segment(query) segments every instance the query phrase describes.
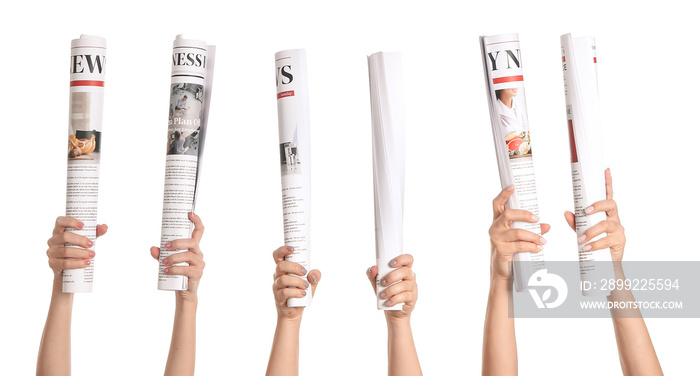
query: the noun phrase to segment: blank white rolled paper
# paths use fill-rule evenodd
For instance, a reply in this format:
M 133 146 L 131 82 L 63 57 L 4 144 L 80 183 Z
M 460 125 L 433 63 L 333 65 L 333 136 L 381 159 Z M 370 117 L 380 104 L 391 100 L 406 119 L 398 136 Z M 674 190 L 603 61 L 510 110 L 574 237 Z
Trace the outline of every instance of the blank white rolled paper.
M 405 169 L 405 124 L 402 67 L 401 53 L 397 52 L 379 52 L 368 56 L 372 127 L 374 192 L 376 259 L 378 270 L 377 281 L 377 308 L 381 310 L 402 310 L 403 303 L 387 307 L 384 299 L 379 298 L 379 294 L 388 286 L 381 286 L 380 281 L 396 268 L 389 267 L 390 261 L 403 253 L 403 216 Z

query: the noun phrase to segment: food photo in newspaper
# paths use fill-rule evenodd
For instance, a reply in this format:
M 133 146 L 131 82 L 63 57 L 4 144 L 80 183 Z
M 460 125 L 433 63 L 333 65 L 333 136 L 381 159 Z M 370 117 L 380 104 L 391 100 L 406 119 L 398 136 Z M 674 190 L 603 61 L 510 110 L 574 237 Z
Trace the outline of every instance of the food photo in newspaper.
M 102 137 L 102 118 L 104 98 L 104 84 L 106 68 L 106 39 L 95 36 L 82 35 L 79 39 L 73 40 L 71 44 L 70 81 L 69 126 L 67 158 L 66 216 L 78 219 L 84 223 L 83 229 L 65 229 L 88 238 L 93 244 L 90 250 L 95 250 L 98 203 L 101 145 Z M 67 293 L 84 292 L 92 292 L 94 277 L 95 260 L 93 257 L 88 267 L 81 269 L 67 269 L 63 271 L 63 280 L 62 291 Z
M 523 63 L 518 34 L 503 34 L 501 35 L 480 37 L 486 88 L 497 160 L 502 188 L 514 185 L 515 192 L 508 201 L 508 208 L 526 210 L 539 217 L 533 156 L 524 89 Z M 544 268 L 544 251 L 536 252 L 521 252 L 514 255 L 513 272 L 514 282 L 516 291 L 524 291 L 530 276 L 538 270 Z M 513 222 L 513 226 L 541 235 L 540 223 Z

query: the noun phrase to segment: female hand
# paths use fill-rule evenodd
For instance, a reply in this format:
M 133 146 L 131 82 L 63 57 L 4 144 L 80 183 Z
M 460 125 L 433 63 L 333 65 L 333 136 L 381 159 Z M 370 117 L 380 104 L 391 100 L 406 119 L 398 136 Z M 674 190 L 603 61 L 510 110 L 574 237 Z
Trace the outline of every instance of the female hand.
M 390 310 L 385 311 L 386 319 L 409 319 L 417 300 L 417 286 L 415 273 L 412 271 L 413 257 L 409 254 L 405 254 L 397 257 L 390 261 L 389 266 L 398 268 L 391 272 L 379 282 L 381 286 L 388 286 L 380 292 L 379 299 L 386 299 L 385 305 L 391 307 L 401 303 L 405 303 L 401 310 L 394 311 Z M 373 266 L 368 269 L 366 274 L 371 283 L 376 294 L 377 285 L 376 280 L 378 272 L 377 266 Z
M 491 277 L 505 280 L 509 278 L 512 260 L 515 254 L 521 252 L 532 252 L 536 253 L 541 251 L 546 241 L 543 237 L 532 232 L 522 229 L 511 228 L 513 221 L 536 223 L 540 220 L 530 212 L 523 210 L 505 209 L 508 199 L 515 192 L 512 185 L 502 190 L 498 196 L 493 200 L 493 223 L 489 230 L 491 245 Z M 541 234 L 545 234 L 550 230 L 551 226 L 547 224 L 541 224 Z
M 585 209 L 585 213 L 589 215 L 599 212 L 605 211 L 607 219 L 593 226 L 589 229 L 579 238 L 579 242 L 584 242 L 588 241 L 603 233 L 607 233 L 606 237 L 590 243 L 584 247 L 584 251 L 592 251 L 609 248 L 612 256 L 612 261 L 622 261 L 626 239 L 624 232 L 624 228 L 620 222 L 616 203 L 613 199 L 613 194 L 612 179 L 610 169 L 606 169 L 605 173 L 606 195 L 606 200 L 599 201 Z M 571 228 L 575 231 L 575 215 L 571 212 L 567 211 L 564 215 Z
M 90 265 L 92 260 L 95 256 L 95 251 L 87 249 L 93 247 L 93 242 L 86 237 L 65 230 L 69 228 L 80 230 L 85 226 L 82 221 L 69 217 L 61 216 L 56 219 L 52 237 L 47 242 L 49 247 L 46 253 L 49 259 L 49 265 L 54 272 L 55 277 L 61 277 L 63 269 L 79 269 L 84 268 Z M 108 226 L 103 224 L 96 227 L 96 237 L 100 237 L 107 232 Z M 67 244 L 72 244 L 72 246 L 67 246 Z
M 303 312 L 304 307 L 287 307 L 287 299 L 292 298 L 301 298 L 307 294 L 305 290 L 310 286 L 313 296 L 321 277 L 321 272 L 318 270 L 313 270 L 307 274 L 307 272 L 302 266 L 297 263 L 285 260 L 285 256 L 291 255 L 294 251 L 293 247 L 289 246 L 283 246 L 273 251 L 273 256 L 276 266 L 274 277 L 273 290 L 278 316 L 278 318 L 293 319 L 300 319 Z M 302 276 L 307 275 L 306 280 Z
M 188 299 L 196 299 L 197 290 L 201 276 L 202 277 L 205 264 L 202 253 L 199 246 L 204 230 L 204 226 L 199 216 L 193 213 L 189 213 L 189 220 L 193 222 L 195 226 L 191 238 L 178 239 L 165 244 L 166 250 L 187 250 L 187 251 L 174 254 L 164 259 L 162 262 L 165 266 L 164 273 L 168 275 L 183 275 L 188 277 L 188 289 L 183 291 L 177 291 L 176 294 L 179 298 Z M 160 248 L 156 247 L 151 247 L 150 251 L 153 258 L 157 260 L 159 259 Z M 184 262 L 188 262 L 189 266 L 168 266 Z

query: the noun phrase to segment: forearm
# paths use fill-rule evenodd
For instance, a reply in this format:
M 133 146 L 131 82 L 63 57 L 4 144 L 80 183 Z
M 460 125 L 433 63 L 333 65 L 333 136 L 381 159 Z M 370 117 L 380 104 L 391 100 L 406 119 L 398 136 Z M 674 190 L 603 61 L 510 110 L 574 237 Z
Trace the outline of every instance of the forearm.
M 410 323 L 410 318 L 395 318 L 387 317 L 388 337 L 388 376 L 417 376 L 422 374 L 412 334 Z
M 611 309 L 611 313 L 622 370 L 624 375 L 663 375 L 660 364 L 656 355 L 651 339 L 644 321 L 638 309 Z M 608 298 L 609 301 L 621 303 L 635 301 L 633 294 L 630 290 L 624 289 L 620 290 L 614 290 Z M 615 275 L 618 280 L 625 280 L 625 276 L 619 261 L 615 266 Z
M 299 338 L 301 321 L 301 317 L 292 319 L 282 318 L 278 318 L 266 375 L 269 376 L 296 376 L 299 374 L 298 370 L 299 366 Z
M 52 296 L 48 314 L 41 340 L 37 362 L 37 376 L 61 376 L 70 375 L 71 371 L 71 323 L 73 300 L 74 293 L 62 293 L 62 273 L 58 273 L 54 278 Z
M 183 299 L 176 294 L 176 306 L 171 344 L 165 371 L 165 376 L 189 376 L 194 375 L 195 367 L 196 341 L 196 323 L 197 297 L 190 297 Z
M 508 280 L 496 278 L 492 278 L 488 301 L 484 328 L 484 332 L 482 360 L 482 375 L 517 375 L 518 370 L 517 363 L 517 350 L 515 337 L 514 320 L 509 313 L 508 293 L 509 295 L 510 284 Z

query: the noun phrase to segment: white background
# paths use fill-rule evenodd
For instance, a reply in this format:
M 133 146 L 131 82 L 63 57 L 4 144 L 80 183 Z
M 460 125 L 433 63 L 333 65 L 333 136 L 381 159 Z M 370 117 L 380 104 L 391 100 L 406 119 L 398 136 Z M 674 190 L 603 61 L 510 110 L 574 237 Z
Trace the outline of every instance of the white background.
M 559 43 L 559 35 L 570 32 L 597 36 L 600 96 L 605 126 L 607 159 L 627 236 L 626 260 L 700 260 L 696 243 L 698 122 L 697 109 L 697 13 L 672 0 L 657 8 L 630 1 L 579 1 L 572 5 L 504 1 L 465 5 L 442 2 L 362 1 L 251 2 L 246 5 L 189 1 L 51 2 L 14 2 L 4 9 L 2 71 L 3 142 L 2 185 L 3 293 L 0 302 L 0 375 L 32 375 L 50 295 L 52 277 L 44 251 L 56 216 L 64 214 L 70 41 L 83 33 L 107 37 L 108 50 L 99 219 L 111 229 L 97 244 L 95 293 L 76 296 L 73 320 L 73 375 L 162 374 L 169 345 L 174 305 L 173 294 L 156 290 L 157 266 L 147 250 L 159 241 L 172 39 L 181 32 L 219 46 L 202 183 L 197 210 L 207 226 L 202 245 L 207 264 L 201 286 L 198 316 L 197 374 L 263 375 L 275 326 L 275 310 L 271 292 L 272 252 L 283 240 L 273 53 L 282 49 L 306 48 L 308 53 L 313 163 L 312 263 L 324 273 L 315 299 L 302 321 L 301 375 L 381 375 L 386 369 L 386 329 L 364 273 L 374 261 L 374 239 L 370 115 L 366 55 L 381 50 L 403 50 L 407 107 L 407 158 L 405 212 L 405 251 L 415 256 L 420 298 L 412 321 L 421 364 L 426 375 L 479 374 L 483 322 L 488 288 L 491 200 L 500 190 L 485 91 L 478 35 L 520 32 L 527 101 L 543 222 L 553 224 L 546 248 L 548 259 L 576 260 L 576 240 L 561 214 L 573 206 Z M 606 319 L 515 320 L 521 375 L 621 374 L 611 321 Z M 647 319 L 660 362 L 668 375 L 684 375 L 696 368 L 700 320 Z

